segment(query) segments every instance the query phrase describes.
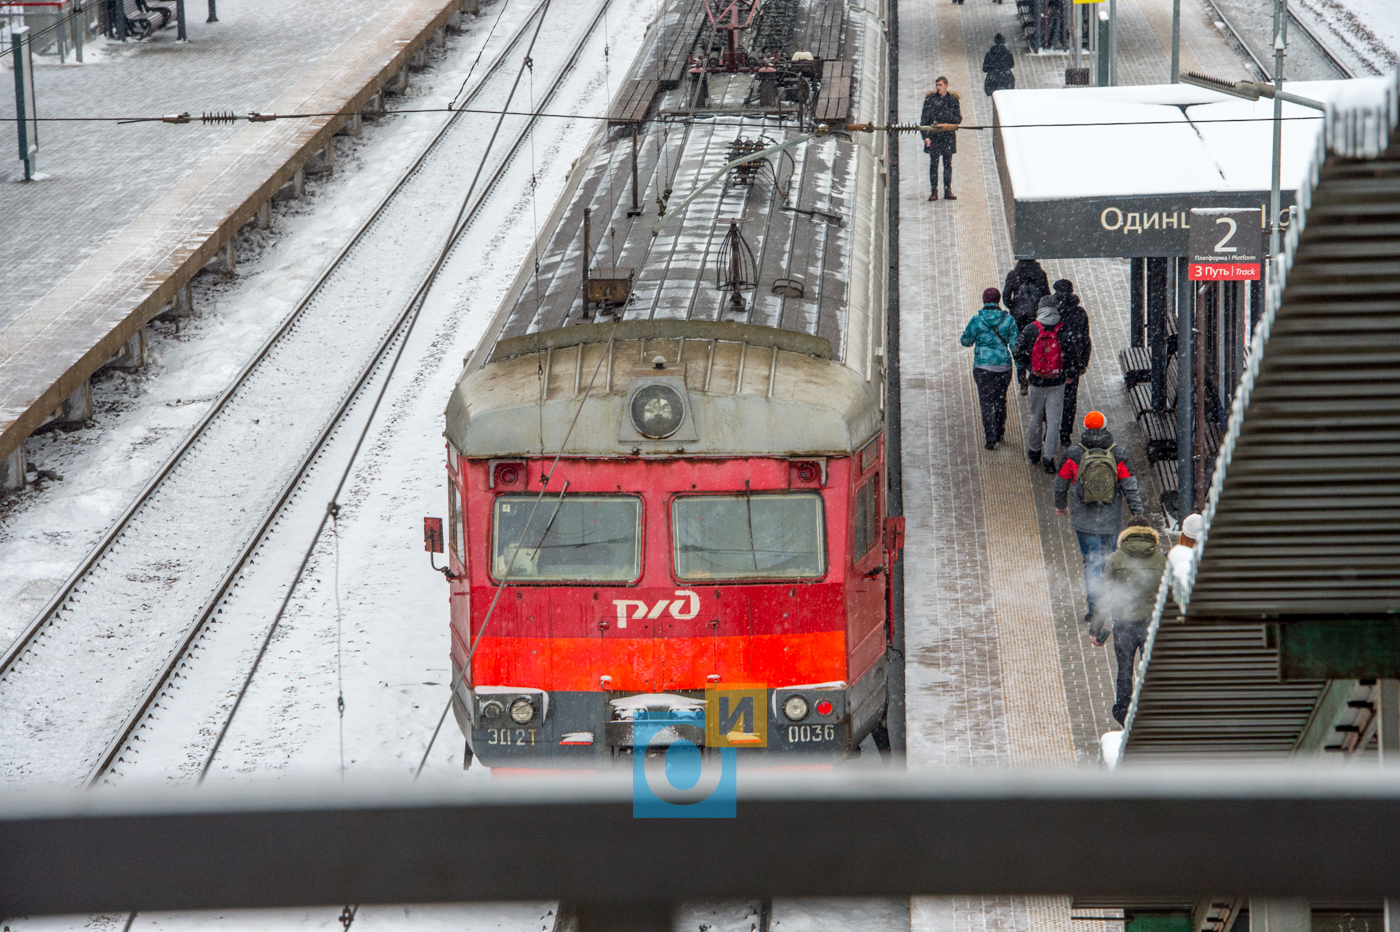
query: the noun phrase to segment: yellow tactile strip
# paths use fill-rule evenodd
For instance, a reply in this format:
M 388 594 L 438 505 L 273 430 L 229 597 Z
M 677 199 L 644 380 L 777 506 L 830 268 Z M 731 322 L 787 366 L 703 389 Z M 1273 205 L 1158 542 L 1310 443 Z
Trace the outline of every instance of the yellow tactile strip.
M 1008 435 L 998 451 L 988 452 L 980 448 L 972 451 L 979 463 L 1003 689 L 1013 764 L 1073 764 L 1074 754 L 1038 524 L 1028 468 L 1025 463 L 1018 394 L 1011 395 L 1017 402 L 1008 415 Z M 980 164 L 985 133 L 968 133 L 960 134 L 957 158 L 964 170 L 955 173 L 957 202 L 938 202 L 936 209 L 954 212 L 958 258 L 959 292 L 968 315 L 980 305 L 983 288 L 998 284 L 987 194 L 982 172 L 968 169 Z M 981 93 L 980 82 L 971 83 L 962 29 L 960 4 L 940 3 L 936 9 L 943 74 L 966 94 Z M 964 108 L 964 120 L 971 116 L 971 105 Z

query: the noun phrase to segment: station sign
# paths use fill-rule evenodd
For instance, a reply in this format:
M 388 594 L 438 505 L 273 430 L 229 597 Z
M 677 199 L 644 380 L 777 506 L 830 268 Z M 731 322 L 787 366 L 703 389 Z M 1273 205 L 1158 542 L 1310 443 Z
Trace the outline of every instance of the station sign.
M 1260 281 L 1265 254 L 1262 227 L 1263 210 L 1256 208 L 1193 208 L 1190 212 L 1190 228 L 1188 263 L 1188 279 L 1194 281 Z
M 1009 199 L 1006 211 L 1013 238 L 1013 254 L 1018 258 L 1051 259 L 1117 257 L 1182 257 L 1194 254 L 1190 245 L 1194 224 L 1191 213 L 1196 209 L 1234 209 L 1249 215 L 1260 238 L 1269 232 L 1262 219 L 1267 213 L 1269 191 L 1252 192 L 1204 193 L 1173 195 L 1109 196 L 1043 200 Z M 1289 208 L 1294 200 L 1294 191 L 1283 191 L 1280 224 L 1285 231 L 1291 218 Z

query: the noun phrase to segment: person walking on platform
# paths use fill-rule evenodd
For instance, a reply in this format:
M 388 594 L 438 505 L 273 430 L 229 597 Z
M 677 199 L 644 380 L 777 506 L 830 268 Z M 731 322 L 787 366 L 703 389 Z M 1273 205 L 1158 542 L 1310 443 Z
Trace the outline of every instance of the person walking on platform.
M 1048 276 L 1035 259 L 1020 259 L 1015 267 L 1007 274 L 1002 293 L 1003 304 L 1016 321 L 1019 331 L 1034 322 L 1041 298 L 1051 293 Z M 1028 379 L 1026 370 L 1018 365 L 1017 374 L 1020 393 L 1025 396 L 1028 391 Z
M 1143 505 L 1137 481 L 1127 466 L 1126 453 L 1115 445 L 1101 412 L 1091 411 L 1086 414 L 1079 443 L 1069 448 L 1054 484 L 1056 514 L 1070 519 L 1077 536 L 1083 561 L 1087 612 L 1086 621 L 1092 617 L 1096 608 L 1104 558 L 1112 549 L 1121 527 L 1122 507 L 1125 501 L 1133 516 L 1143 515 Z
M 960 338 L 961 346 L 974 347 L 973 374 L 977 388 L 986 448 L 992 451 L 1003 437 L 1007 411 L 1007 397 L 1013 363 L 1010 348 L 1019 336 L 1014 319 L 1000 307 L 1001 294 L 994 286 L 983 291 L 984 306 L 970 320 Z
M 1102 645 L 1107 639 L 1106 624 L 1111 624 L 1117 665 L 1116 698 L 1111 714 L 1118 723 L 1123 724 L 1132 698 L 1134 668 L 1138 652 L 1143 650 L 1167 560 L 1161 551 L 1159 536 L 1144 517 L 1129 518 L 1124 530 L 1117 537 L 1117 549 L 1104 560 L 1100 596 L 1090 624 L 1093 644 Z
M 1057 300 L 1063 326 L 1061 342 L 1065 353 L 1066 375 L 1065 394 L 1061 420 L 1059 429 L 1061 446 L 1068 447 L 1071 443 L 1075 424 L 1077 420 L 1077 396 L 1080 378 L 1087 369 L 1092 352 L 1092 345 L 1087 314 L 1074 291 L 1071 281 L 1061 279 L 1054 283 L 1054 296 Z
M 956 150 L 956 130 L 962 119 L 958 94 L 950 92 L 948 78 L 939 75 L 935 83 L 935 90 L 928 93 L 924 98 L 919 125 L 936 127 L 923 133 L 924 147 L 930 158 L 930 176 L 931 192 L 928 200 L 937 200 L 938 178 L 938 166 L 941 159 L 943 170 L 943 195 L 946 200 L 956 199 L 951 190 L 952 157 Z
M 1054 298 L 1048 295 L 1041 300 L 1036 320 L 1021 331 L 1012 355 L 1018 367 L 1029 370 L 1030 421 L 1027 442 L 1027 455 L 1031 465 L 1042 464 L 1046 473 L 1055 474 L 1055 458 L 1059 448 L 1059 432 L 1065 380 L 1064 357 L 1060 336 L 1062 326 Z
M 982 69 L 986 75 L 984 82 L 984 93 L 990 97 L 997 90 L 1015 88 L 1014 66 L 1014 57 L 1011 51 L 1007 48 L 1003 34 L 997 33 L 994 37 L 994 42 L 984 57 Z

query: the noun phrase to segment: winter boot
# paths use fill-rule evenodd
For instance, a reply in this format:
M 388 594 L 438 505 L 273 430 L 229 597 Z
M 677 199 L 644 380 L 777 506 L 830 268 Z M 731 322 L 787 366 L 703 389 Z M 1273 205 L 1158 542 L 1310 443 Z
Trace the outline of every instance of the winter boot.
M 953 200 L 957 199 L 952 192 L 950 187 L 945 187 L 944 189 L 943 196 L 945 200 Z

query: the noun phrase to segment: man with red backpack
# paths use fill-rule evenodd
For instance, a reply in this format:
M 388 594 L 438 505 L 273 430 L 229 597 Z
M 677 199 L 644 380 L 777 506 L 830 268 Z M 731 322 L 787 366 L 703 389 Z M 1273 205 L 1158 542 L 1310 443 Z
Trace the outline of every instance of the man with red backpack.
M 1122 507 L 1125 502 L 1133 515 L 1141 516 L 1144 511 L 1138 483 L 1126 464 L 1126 452 L 1115 444 L 1102 412 L 1091 411 L 1085 416 L 1079 444 L 1070 447 L 1054 483 L 1056 515 L 1069 518 L 1078 538 L 1084 565 L 1087 622 L 1095 611 L 1104 560 L 1114 550 L 1122 523 Z
M 1066 359 L 1060 340 L 1061 321 L 1056 299 L 1048 295 L 1040 300 L 1036 320 L 1022 329 L 1013 353 L 1016 364 L 1029 372 L 1030 421 L 1027 442 L 1027 457 L 1032 465 L 1041 464 L 1047 474 L 1054 474 L 1056 469 L 1055 458 L 1059 448 L 1059 434 L 1066 377 Z

